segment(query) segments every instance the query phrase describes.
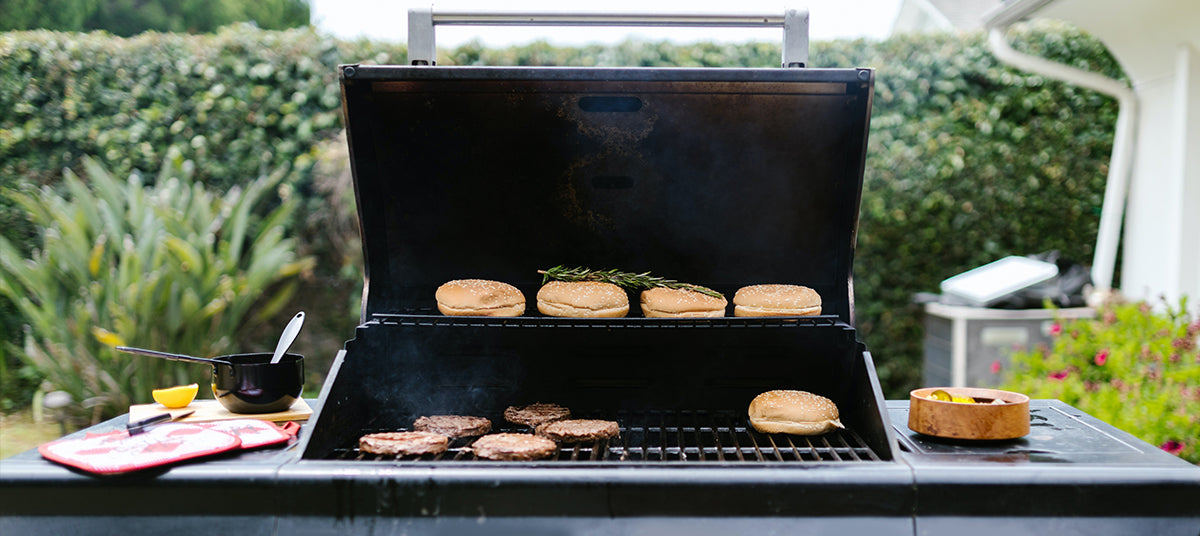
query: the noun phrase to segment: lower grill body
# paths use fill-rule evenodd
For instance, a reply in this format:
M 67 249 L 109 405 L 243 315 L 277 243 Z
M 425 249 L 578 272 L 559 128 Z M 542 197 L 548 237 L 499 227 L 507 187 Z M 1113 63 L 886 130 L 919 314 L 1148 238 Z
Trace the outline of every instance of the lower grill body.
M 894 462 L 894 443 L 869 355 L 855 338 L 853 329 L 828 316 L 798 319 L 572 319 L 532 318 L 496 319 L 409 315 L 382 316 L 361 327 L 331 368 L 311 436 L 302 447 L 305 460 L 357 458 L 357 438 L 369 433 L 408 430 L 421 415 L 455 414 L 490 417 L 496 430 L 529 431 L 506 423 L 501 416 L 506 407 L 541 402 L 569 407 L 575 417 L 617 420 L 622 432 L 619 440 L 560 451 L 555 461 L 666 463 Z M 792 436 L 759 434 L 749 427 L 746 411 L 754 396 L 773 389 L 799 389 L 825 396 L 837 403 L 846 430 L 806 440 Z M 460 440 L 452 452 L 437 458 L 406 461 L 471 461 Z
M 980 445 L 917 443 L 926 439 L 906 439 L 894 462 L 814 463 L 549 463 L 533 467 L 519 463 L 302 460 L 297 446 L 253 451 L 110 479 L 83 475 L 47 461 L 32 450 L 0 461 L 0 534 L 122 534 L 159 532 L 175 534 L 245 533 L 290 535 L 513 534 L 898 534 L 1143 534 L 1196 536 L 1200 524 L 1200 470 L 1057 401 L 1033 401 L 1030 409 L 1041 414 L 1052 410 L 1072 417 L 1038 433 L 1077 452 L 1096 450 L 1098 434 L 1129 454 L 1096 453 L 1073 463 L 1010 451 L 1023 448 L 1019 441 Z M 125 426 L 123 416 L 78 433 L 100 433 Z M 888 401 L 893 421 L 901 423 L 908 401 Z M 307 437 L 314 423 L 307 424 L 300 436 Z

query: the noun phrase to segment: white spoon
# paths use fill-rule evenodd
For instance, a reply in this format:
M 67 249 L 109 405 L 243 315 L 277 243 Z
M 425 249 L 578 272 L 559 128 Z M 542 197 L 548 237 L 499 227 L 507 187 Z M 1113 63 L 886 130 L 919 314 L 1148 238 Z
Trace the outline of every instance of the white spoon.
M 286 351 L 293 343 L 301 329 L 304 321 L 305 314 L 302 310 L 294 316 L 285 328 L 278 343 L 270 362 L 274 364 L 279 362 Z

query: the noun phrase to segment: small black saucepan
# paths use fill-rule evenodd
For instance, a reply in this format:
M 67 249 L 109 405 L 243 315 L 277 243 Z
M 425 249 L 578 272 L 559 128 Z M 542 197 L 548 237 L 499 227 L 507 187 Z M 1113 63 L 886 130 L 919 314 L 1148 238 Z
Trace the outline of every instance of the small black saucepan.
M 227 355 L 210 359 L 121 346 L 115 348 L 120 351 L 172 360 L 210 364 L 213 368 L 212 388 L 218 402 L 230 412 L 242 414 L 274 413 L 287 410 L 302 393 L 304 369 L 302 355 L 287 353 L 276 363 L 271 363 L 273 353 L 256 353 Z

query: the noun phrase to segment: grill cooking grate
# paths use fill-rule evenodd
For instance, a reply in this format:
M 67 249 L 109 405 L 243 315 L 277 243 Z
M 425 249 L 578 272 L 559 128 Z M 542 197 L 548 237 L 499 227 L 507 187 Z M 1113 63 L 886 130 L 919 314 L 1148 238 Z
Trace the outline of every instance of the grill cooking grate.
M 771 317 L 665 318 L 624 317 L 620 318 L 577 318 L 538 316 L 504 317 L 445 316 L 432 309 L 424 309 L 408 314 L 386 313 L 374 313 L 369 324 L 387 326 L 458 326 L 524 328 L 575 328 L 586 327 L 603 329 L 636 328 L 774 328 L 783 327 L 826 328 L 838 325 L 839 319 L 835 316 Z
M 745 415 L 731 412 L 686 411 L 672 412 L 656 411 L 634 412 L 621 411 L 614 416 L 591 416 L 585 417 L 615 420 L 620 424 L 620 436 L 606 441 L 560 446 L 556 456 L 535 463 L 569 462 L 622 463 L 686 463 L 690 464 L 844 462 L 877 462 L 881 460 L 854 431 L 846 429 L 818 436 L 797 436 L 782 434 L 762 434 L 750 428 Z M 489 462 L 475 457 L 468 448 L 475 438 L 461 438 L 453 441 L 446 452 L 435 455 L 393 457 L 360 452 L 355 437 L 351 446 L 334 450 L 328 459 L 399 462 L 404 463 Z M 497 426 L 505 421 L 493 419 L 494 432 L 527 432 L 527 428 Z M 365 431 L 370 433 L 405 429 Z

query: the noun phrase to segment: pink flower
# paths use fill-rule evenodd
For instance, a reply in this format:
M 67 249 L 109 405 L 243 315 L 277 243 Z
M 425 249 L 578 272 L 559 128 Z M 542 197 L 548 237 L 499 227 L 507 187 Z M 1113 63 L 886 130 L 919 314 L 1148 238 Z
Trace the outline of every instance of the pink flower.
M 1061 324 L 1055 323 L 1050 326 L 1049 332 L 1051 336 L 1057 336 L 1061 334 L 1063 330 Z
M 998 360 L 994 360 L 990 367 L 991 374 L 998 374 L 1002 368 L 1002 363 Z
M 1161 449 L 1173 455 L 1178 455 L 1185 449 L 1185 445 L 1178 441 L 1170 440 L 1163 443 L 1160 447 Z
M 1094 363 L 1098 366 L 1104 366 L 1108 359 L 1109 353 L 1107 350 L 1103 350 L 1095 355 L 1094 359 Z
M 1117 314 L 1113 311 L 1110 310 L 1105 312 L 1103 316 L 1103 320 L 1104 324 L 1109 325 L 1114 324 L 1117 320 Z
M 1069 376 L 1070 372 L 1068 369 L 1065 369 L 1057 372 L 1051 373 L 1048 377 L 1053 380 L 1064 380 Z

